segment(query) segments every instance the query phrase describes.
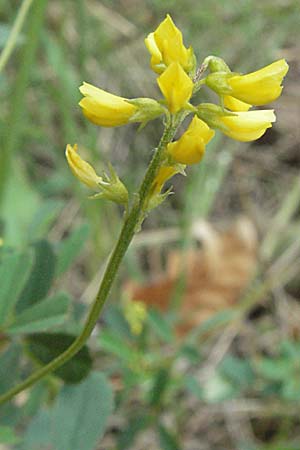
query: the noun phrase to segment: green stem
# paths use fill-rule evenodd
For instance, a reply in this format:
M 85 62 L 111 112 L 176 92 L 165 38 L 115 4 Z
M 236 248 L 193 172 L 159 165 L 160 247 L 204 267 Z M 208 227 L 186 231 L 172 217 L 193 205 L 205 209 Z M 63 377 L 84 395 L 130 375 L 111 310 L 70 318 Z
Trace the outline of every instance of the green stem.
M 0 404 L 9 400 L 17 394 L 29 387 L 46 375 L 55 370 L 65 363 L 77 353 L 81 349 L 88 339 L 94 329 L 107 298 L 121 262 L 132 239 L 135 233 L 136 226 L 140 221 L 143 211 L 144 204 L 156 174 L 161 161 L 163 152 L 167 144 L 173 137 L 177 128 L 177 124 L 168 123 L 165 129 L 163 135 L 151 161 L 140 187 L 137 198 L 124 222 L 118 241 L 110 258 L 96 297 L 91 307 L 87 317 L 82 331 L 69 348 L 49 363 L 39 369 L 21 383 L 8 391 L 0 397 Z
M 5 46 L 0 56 L 0 73 L 1 73 L 10 57 L 16 45 L 17 41 L 19 35 L 25 20 L 27 14 L 31 5 L 33 0 L 24 0 L 19 10 L 13 26 Z

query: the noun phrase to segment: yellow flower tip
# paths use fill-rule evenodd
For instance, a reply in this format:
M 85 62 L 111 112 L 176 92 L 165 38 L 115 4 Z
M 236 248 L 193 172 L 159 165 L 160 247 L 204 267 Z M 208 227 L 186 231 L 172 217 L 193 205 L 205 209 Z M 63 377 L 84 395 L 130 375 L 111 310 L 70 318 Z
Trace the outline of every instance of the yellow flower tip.
M 70 168 L 75 177 L 76 177 L 83 183 L 92 189 L 99 189 L 99 183 L 102 179 L 96 173 L 93 167 L 88 163 L 81 158 L 77 152 L 78 147 L 76 143 L 73 148 L 69 143 L 66 148 L 65 154 Z
M 227 129 L 228 130 L 223 130 L 224 134 L 225 134 L 233 139 L 244 142 L 247 142 L 255 140 L 261 137 L 265 133 L 266 129 L 271 127 L 272 123 L 276 121 L 276 117 L 273 110 L 257 110 L 259 111 L 238 112 L 233 116 L 224 116 L 220 118 L 220 119 Z
M 158 85 L 166 100 L 168 108 L 171 113 L 175 113 L 182 109 L 191 97 L 193 89 L 193 82 L 185 72 L 181 66 L 178 62 L 173 62 L 175 63 L 170 64 L 166 70 L 158 77 L 157 81 Z
M 84 82 L 79 89 L 84 97 L 79 103 L 85 116 L 94 124 L 106 127 L 112 127 L 127 124 L 132 116 L 136 111 L 137 107 L 129 103 L 124 98 L 111 94 L 90 84 Z
M 224 106 L 228 109 L 232 111 L 240 112 L 247 111 L 253 106 L 249 104 L 241 101 L 229 95 L 224 95 L 223 98 Z
M 209 128 L 207 124 L 196 116 L 194 117 L 185 133 L 181 136 L 179 140 L 168 144 L 167 151 L 172 158 L 177 162 L 181 164 L 193 164 L 197 163 L 202 159 L 205 152 L 205 147 L 214 136 L 215 132 Z
M 195 62 L 194 54 L 192 48 L 187 49 L 184 45 L 181 31 L 177 28 L 169 14 L 167 14 L 166 18 L 163 20 L 154 32 L 149 34 L 145 40 L 146 46 L 151 55 L 151 66 L 154 71 L 161 74 L 167 66 L 174 62 L 178 62 L 182 66 L 184 70 L 188 72 L 193 69 Z
M 271 102 L 277 99 L 280 95 L 283 88 L 281 84 L 289 68 L 287 63 L 283 58 L 263 68 L 251 73 L 244 75 L 236 75 L 228 79 L 228 83 L 232 91 L 231 95 L 241 101 L 254 105 L 260 106 Z

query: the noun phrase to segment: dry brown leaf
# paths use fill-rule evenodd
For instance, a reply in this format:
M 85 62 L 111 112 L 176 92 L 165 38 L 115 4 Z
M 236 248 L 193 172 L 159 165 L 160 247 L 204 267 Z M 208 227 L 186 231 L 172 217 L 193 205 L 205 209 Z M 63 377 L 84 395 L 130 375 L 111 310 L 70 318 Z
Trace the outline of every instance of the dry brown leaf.
M 178 281 L 183 275 L 185 280 L 180 307 L 180 315 L 181 319 L 177 329 L 180 334 L 185 333 L 205 320 L 215 313 L 231 306 L 237 302 L 241 294 L 253 276 L 257 262 L 257 238 L 255 229 L 252 223 L 245 217 L 237 220 L 224 231 L 217 231 L 208 222 L 200 221 L 193 226 L 193 234 L 201 243 L 201 249 L 193 249 L 183 252 L 177 250 L 169 252 L 167 259 L 167 265 L 166 272 L 147 284 L 140 285 L 131 281 L 126 286 L 126 290 L 132 299 L 142 301 L 146 304 L 157 307 L 161 311 L 168 310 L 172 297 L 179 287 Z

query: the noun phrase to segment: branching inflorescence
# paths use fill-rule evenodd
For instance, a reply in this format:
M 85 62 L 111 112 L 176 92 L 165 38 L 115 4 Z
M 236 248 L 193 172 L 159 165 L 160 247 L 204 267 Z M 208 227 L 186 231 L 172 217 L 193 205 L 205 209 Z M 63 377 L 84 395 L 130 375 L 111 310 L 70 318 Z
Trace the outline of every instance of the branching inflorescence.
M 158 74 L 157 83 L 165 99 L 157 100 L 147 98 L 125 99 L 86 83 L 81 86 L 80 90 L 84 97 L 79 103 L 85 116 L 94 124 L 106 127 L 113 127 L 135 122 L 139 122 L 143 125 L 161 115 L 167 124 L 173 123 L 175 129 L 189 115 L 194 116 L 186 130 L 178 140 L 167 143 L 161 155 L 160 162 L 156 168 L 156 174 L 143 207 L 145 213 L 162 202 L 170 191 L 161 194 L 164 183 L 178 172 L 184 174 L 185 165 L 198 163 L 204 155 L 206 146 L 214 136 L 216 128 L 234 140 L 247 142 L 259 139 L 277 118 L 272 110 L 251 110 L 252 106 L 260 106 L 271 102 L 278 98 L 282 90 L 281 83 L 289 68 L 285 60 L 281 59 L 255 72 L 244 75 L 233 72 L 221 58 L 213 56 L 206 57 L 198 70 L 195 54 L 192 47 L 186 48 L 183 43 L 182 33 L 175 25 L 169 14 L 154 32 L 150 33 L 144 41 L 151 55 L 151 68 Z M 84 183 L 100 193 L 94 197 L 102 197 L 124 204 L 128 198 L 126 189 L 114 172 L 112 178 L 104 180 L 96 174 L 92 167 L 82 160 L 76 152 L 76 147 L 68 145 L 66 155 L 73 173 Z M 193 96 L 202 86 L 207 86 L 219 96 L 219 104 L 205 103 L 194 105 L 190 102 Z M 208 72 L 205 78 L 199 77 Z
M 163 202 L 171 190 L 161 193 L 165 182 L 179 172 L 184 174 L 186 165 L 195 164 L 201 161 L 207 145 L 215 135 L 215 128 L 233 139 L 241 141 L 251 141 L 260 138 L 276 119 L 273 110 L 250 110 L 253 106 L 260 106 L 273 101 L 281 94 L 282 88 L 281 83 L 289 67 L 283 58 L 255 72 L 243 75 L 231 71 L 225 62 L 219 57 L 208 56 L 198 68 L 192 47 L 186 48 L 183 43 L 182 34 L 168 15 L 158 28 L 145 39 L 145 44 L 151 55 L 151 67 L 158 75 L 157 82 L 164 98 L 158 101 L 149 98 L 124 99 L 84 82 L 80 89 L 83 96 L 80 105 L 85 116 L 94 124 L 105 127 L 115 127 L 138 121 L 143 126 L 149 121 L 161 116 L 164 121 L 165 129 L 138 191 L 130 205 L 127 189 L 110 164 L 108 174 L 98 175 L 92 166 L 79 156 L 76 145 L 68 145 L 66 151 L 67 160 L 74 175 L 96 193 L 91 198 L 104 198 L 124 206 L 126 212 L 119 238 L 109 260 L 96 297 L 90 308 L 82 330 L 70 347 L 46 365 L 41 367 L 21 383 L 0 396 L 0 404 L 32 385 L 46 375 L 62 366 L 80 350 L 89 338 L 97 322 L 123 258 L 134 235 L 139 229 L 149 211 Z M 203 103 L 196 105 L 191 103 L 192 96 L 204 86 L 211 89 L 219 96 L 219 104 Z M 187 116 L 192 116 L 189 125 L 180 138 L 174 141 L 174 137 L 179 126 Z

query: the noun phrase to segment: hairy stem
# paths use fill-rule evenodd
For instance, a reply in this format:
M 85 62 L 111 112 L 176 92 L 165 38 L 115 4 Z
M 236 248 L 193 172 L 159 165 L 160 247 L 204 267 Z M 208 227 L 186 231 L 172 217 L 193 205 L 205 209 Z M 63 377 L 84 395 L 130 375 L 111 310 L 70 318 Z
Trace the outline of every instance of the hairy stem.
M 70 347 L 49 363 L 36 371 L 21 383 L 0 396 L 0 404 L 9 400 L 17 394 L 29 387 L 46 375 L 60 367 L 75 355 L 84 345 L 90 336 L 96 324 L 107 298 L 119 267 L 122 260 L 135 233 L 136 226 L 140 222 L 143 212 L 143 207 L 161 161 L 162 155 L 167 143 L 171 141 L 178 125 L 170 122 L 166 126 L 163 135 L 157 148 L 149 165 L 139 190 L 138 195 L 122 227 L 119 238 L 111 255 L 96 297 L 90 309 L 82 331 L 78 337 L 73 342 Z

